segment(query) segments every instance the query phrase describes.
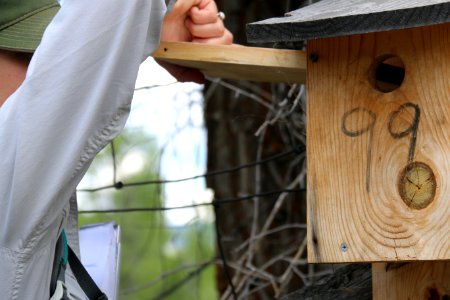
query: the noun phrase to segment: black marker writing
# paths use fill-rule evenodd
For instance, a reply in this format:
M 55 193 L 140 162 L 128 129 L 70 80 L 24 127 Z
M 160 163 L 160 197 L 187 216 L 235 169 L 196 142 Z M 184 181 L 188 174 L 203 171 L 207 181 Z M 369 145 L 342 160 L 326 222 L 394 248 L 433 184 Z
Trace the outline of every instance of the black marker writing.
M 413 103 L 405 103 L 399 107 L 399 109 L 391 113 L 390 115 L 388 127 L 389 132 L 393 138 L 398 139 L 405 137 L 409 135 L 411 136 L 410 141 L 410 145 L 408 155 L 408 164 L 414 161 L 415 150 L 417 138 L 417 134 L 420 120 L 420 115 L 421 111 L 418 105 Z M 414 117 L 410 127 L 409 127 L 403 131 L 399 132 L 395 132 L 392 127 L 395 120 L 398 116 L 408 108 L 414 108 Z
M 370 190 L 370 180 L 371 168 L 372 152 L 373 130 L 376 120 L 376 116 L 374 112 L 361 107 L 357 107 L 345 113 L 342 118 L 341 129 L 344 134 L 350 137 L 358 137 L 368 132 L 369 136 L 367 155 L 366 178 L 366 191 L 369 192 Z M 362 113 L 369 115 L 370 120 L 369 124 L 365 127 L 357 130 L 349 130 L 346 123 L 348 118 L 352 115 Z

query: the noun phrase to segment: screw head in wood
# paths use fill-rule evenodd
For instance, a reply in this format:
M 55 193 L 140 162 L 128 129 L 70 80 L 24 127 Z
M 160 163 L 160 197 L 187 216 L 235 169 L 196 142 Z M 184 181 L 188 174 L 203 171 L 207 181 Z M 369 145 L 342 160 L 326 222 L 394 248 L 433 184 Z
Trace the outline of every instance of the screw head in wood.
M 313 52 L 309 54 L 309 59 L 313 62 L 317 62 L 319 59 L 319 57 L 317 53 Z
M 343 251 L 344 253 L 348 251 L 348 247 L 346 243 L 342 243 L 340 247 L 342 253 Z

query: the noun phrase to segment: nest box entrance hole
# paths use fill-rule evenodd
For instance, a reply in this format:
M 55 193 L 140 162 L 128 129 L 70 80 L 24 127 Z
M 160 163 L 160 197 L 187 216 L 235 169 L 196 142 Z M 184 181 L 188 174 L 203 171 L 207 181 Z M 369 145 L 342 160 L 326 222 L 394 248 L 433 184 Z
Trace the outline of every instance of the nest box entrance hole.
M 369 73 L 369 80 L 372 85 L 375 89 L 384 93 L 392 92 L 401 86 L 404 80 L 405 76 L 405 66 L 401 58 L 395 55 L 391 54 L 387 54 L 379 56 L 375 59 L 370 68 Z

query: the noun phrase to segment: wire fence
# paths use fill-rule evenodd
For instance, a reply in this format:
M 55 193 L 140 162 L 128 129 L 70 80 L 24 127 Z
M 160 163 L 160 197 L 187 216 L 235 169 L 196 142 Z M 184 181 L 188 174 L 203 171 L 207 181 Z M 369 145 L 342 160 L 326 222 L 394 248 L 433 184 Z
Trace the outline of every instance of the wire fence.
M 187 275 L 156 295 L 153 299 L 163 299 L 203 272 L 206 267 L 213 265 L 221 266 L 229 284 L 222 294 L 221 299 L 247 299 L 265 289 L 269 289 L 273 297 L 277 298 L 289 291 L 288 285 L 295 278 L 300 281 L 296 286 L 306 286 L 311 284 L 317 276 L 324 272 L 315 273 L 314 268 L 308 267 L 305 257 L 306 245 L 306 225 L 302 223 L 288 223 L 277 226 L 273 226 L 290 194 L 305 193 L 306 168 L 305 164 L 306 156 L 305 149 L 306 141 L 305 86 L 294 84 L 279 89 L 273 88 L 272 94 L 249 83 L 235 83 L 209 78 L 210 82 L 209 88 L 204 92 L 206 102 L 213 96 L 217 88 L 222 87 L 232 91 L 235 97 L 247 101 L 253 101 L 267 110 L 267 115 L 255 134 L 259 141 L 256 160 L 251 162 L 220 170 L 210 171 L 203 174 L 178 179 L 150 180 L 131 182 L 118 179 L 117 170 L 118 160 L 114 143 L 110 144 L 112 163 L 112 184 L 92 188 L 78 189 L 78 193 L 95 193 L 105 190 L 118 190 L 140 186 L 152 185 L 163 186 L 169 184 L 228 175 L 250 169 L 255 172 L 255 193 L 225 198 L 216 198 L 210 202 L 168 207 L 134 207 L 111 209 L 80 210 L 79 215 L 94 214 L 149 212 L 160 212 L 208 206 L 215 208 L 215 230 L 217 241 L 219 258 L 213 258 L 195 265 L 181 266 L 161 274 L 147 283 L 128 288 L 122 291 L 120 295 L 126 295 L 150 287 L 156 283 L 166 280 L 171 274 L 188 270 Z M 220 229 L 222 221 L 218 211 L 225 205 L 232 205 L 246 201 L 253 205 L 252 223 L 249 236 L 233 250 L 233 258 L 229 260 L 223 243 L 224 237 Z M 300 242 L 280 251 L 275 256 L 261 264 L 256 264 L 255 259 L 263 241 L 283 231 L 290 231 Z M 287 168 L 290 180 L 287 184 L 282 174 L 277 174 L 277 170 L 272 167 L 272 174 L 280 189 L 266 191 L 261 185 L 261 166 L 266 167 L 278 161 L 287 159 L 291 162 Z M 282 124 L 282 137 L 288 150 L 266 157 L 261 157 L 268 128 Z M 262 216 L 260 201 L 269 197 L 273 204 L 269 213 L 265 213 L 263 222 L 258 218 Z M 272 272 L 273 265 L 283 264 L 283 272 Z M 159 86 L 142 87 L 138 90 L 153 89 Z
M 277 299 L 297 288 L 313 285 L 318 277 L 332 273 L 329 267 L 308 265 L 306 257 L 306 162 L 306 90 L 304 85 L 292 83 L 267 85 L 263 86 L 245 81 L 236 82 L 207 77 L 208 82 L 203 93 L 203 103 L 216 102 L 218 97 L 222 97 L 238 106 L 250 106 L 256 109 L 244 110 L 247 114 L 238 115 L 230 123 L 239 130 L 249 130 L 243 125 L 241 129 L 237 118 L 254 118 L 257 127 L 252 132 L 253 140 L 256 145 L 245 158 L 234 164 L 213 164 L 219 167 L 204 173 L 179 178 L 139 180 L 135 181 L 119 178 L 118 171 L 119 160 L 114 142 L 110 144 L 112 170 L 111 183 L 95 187 L 79 189 L 78 194 L 96 194 L 102 191 L 122 191 L 139 187 L 155 186 L 160 190 L 172 184 L 205 180 L 214 188 L 216 193 L 212 201 L 175 206 L 163 205 L 134 206 L 123 208 L 80 210 L 79 215 L 109 214 L 127 215 L 137 213 L 156 214 L 205 207 L 212 209 L 215 217 L 214 228 L 218 255 L 192 263 L 184 263 L 164 271 L 147 281 L 123 288 L 120 293 L 124 299 L 140 291 L 154 287 L 163 282 L 168 282 L 150 299 L 166 299 L 201 276 L 210 267 L 216 268 L 220 299 Z M 274 144 L 274 131 L 276 136 L 277 150 L 266 156 L 265 147 Z M 166 86 L 152 85 L 139 88 L 135 91 L 146 91 Z M 281 47 L 302 48 L 303 43 L 293 45 L 275 45 Z M 287 11 L 297 1 L 285 0 Z M 308 5 L 315 1 L 307 0 L 301 5 Z M 171 280 L 178 274 L 185 274 L 176 280 Z M 231 186 L 237 181 L 242 181 L 235 187 Z M 193 125 L 186 121 L 186 126 Z M 183 130 L 181 125 L 176 130 Z M 267 185 L 268 177 L 271 184 Z
M 264 188 L 263 170 L 262 165 L 256 165 L 254 175 L 254 196 L 251 201 L 253 206 L 252 217 L 248 238 L 233 248 L 230 262 L 224 261 L 224 270 L 231 269 L 233 276 L 227 275 L 228 286 L 222 294 L 221 299 L 247 299 L 257 295 L 278 298 L 289 290 L 288 286 L 292 283 L 295 276 L 303 282 L 296 286 L 311 284 L 314 275 L 313 268 L 301 268 L 307 265 L 305 257 L 306 243 L 306 225 L 302 223 L 290 223 L 286 219 L 284 224 L 274 228 L 282 228 L 287 231 L 296 228 L 283 236 L 290 235 L 291 240 L 298 241 L 285 248 L 286 244 L 275 249 L 267 249 L 272 242 L 277 243 L 277 239 L 272 239 L 273 235 L 274 225 L 280 222 L 288 206 L 287 201 L 289 193 L 280 193 L 269 208 L 265 207 L 265 201 L 259 195 Z M 304 86 L 295 84 L 289 85 L 273 85 L 269 103 L 263 93 L 254 93 L 258 90 L 253 88 L 252 92 L 242 91 L 228 83 L 219 80 L 220 85 L 233 91 L 236 97 L 243 97 L 255 102 L 267 108 L 265 119 L 255 132 L 258 142 L 256 153 L 257 160 L 261 159 L 264 148 L 270 141 L 270 135 L 268 131 L 273 127 L 277 127 L 277 131 L 281 136 L 284 146 L 295 150 L 295 155 L 291 156 L 289 165 L 282 168 L 275 167 L 271 169 L 272 177 L 277 186 L 287 191 L 305 192 L 306 169 L 305 164 L 306 152 L 305 154 L 306 137 L 305 90 Z M 224 238 L 217 229 L 217 237 L 220 243 Z M 216 218 L 221 214 L 216 211 Z M 287 170 L 288 175 L 281 174 Z

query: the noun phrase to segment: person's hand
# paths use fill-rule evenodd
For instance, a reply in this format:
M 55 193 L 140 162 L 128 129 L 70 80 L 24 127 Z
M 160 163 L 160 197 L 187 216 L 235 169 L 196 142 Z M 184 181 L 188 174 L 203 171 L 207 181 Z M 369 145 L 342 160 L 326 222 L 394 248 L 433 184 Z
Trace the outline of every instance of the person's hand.
M 178 0 L 173 7 L 173 8 L 164 18 L 161 36 L 161 41 L 184 42 L 191 42 L 213 44 L 232 44 L 233 40 L 233 36 L 225 27 L 222 20 L 218 16 L 218 10 L 214 0 Z M 191 81 L 203 84 L 204 80 L 203 74 L 197 70 L 177 66 L 159 61 L 158 63 L 171 73 L 178 81 Z
M 178 0 L 173 7 L 173 9 L 164 17 L 161 41 L 177 41 L 216 44 L 231 44 L 233 41 L 233 36 L 225 27 L 222 20 L 218 16 L 218 10 L 214 0 Z

